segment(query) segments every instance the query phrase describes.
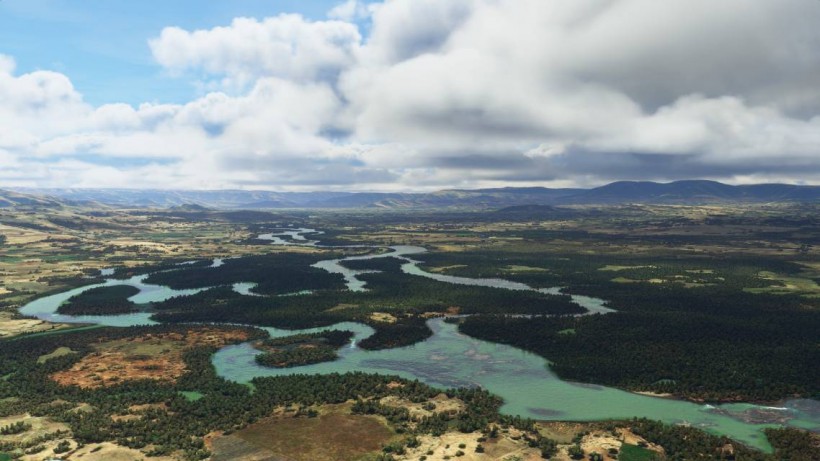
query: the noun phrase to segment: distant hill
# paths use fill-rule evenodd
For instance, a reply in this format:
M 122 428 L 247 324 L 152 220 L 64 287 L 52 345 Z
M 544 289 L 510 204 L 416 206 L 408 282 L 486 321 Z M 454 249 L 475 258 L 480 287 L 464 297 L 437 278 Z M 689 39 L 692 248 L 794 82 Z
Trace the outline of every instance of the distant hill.
M 708 180 L 687 180 L 667 183 L 620 181 L 585 191 L 565 198 L 562 203 L 592 204 L 625 203 L 687 203 L 700 204 L 704 203 L 751 202 L 820 202 L 820 186 L 800 186 L 780 184 L 767 184 L 734 186 Z
M 169 211 L 190 212 L 203 212 L 210 211 L 210 208 L 197 204 L 186 203 L 181 205 L 176 205 L 169 208 Z
M 526 217 L 533 218 L 548 218 L 552 219 L 559 218 L 565 218 L 578 215 L 578 211 L 571 209 L 557 207 L 546 205 L 518 205 L 504 208 L 494 211 L 494 215 L 522 218 Z
M 47 196 L 25 194 L 17 192 L 5 190 L 0 190 L 0 208 L 22 207 L 39 208 L 59 208 L 65 204 L 59 199 Z
M 204 208 L 258 210 L 295 208 L 324 209 L 366 208 L 387 210 L 457 208 L 472 209 L 498 209 L 529 205 L 643 204 L 706 204 L 788 202 L 820 203 L 820 186 L 803 186 L 780 184 L 766 184 L 734 186 L 707 180 L 688 180 L 668 183 L 621 181 L 590 189 L 554 189 L 539 187 L 515 188 L 495 188 L 468 190 L 445 190 L 428 193 L 292 192 L 225 190 L 198 191 L 166 190 L 90 189 L 17 189 L 18 193 L 3 193 L 0 197 L 0 206 L 9 206 L 20 201 L 45 204 L 67 201 L 71 203 L 94 202 L 121 207 L 139 207 L 162 208 L 199 206 Z M 528 211 L 546 213 L 546 209 L 536 210 L 532 209 Z

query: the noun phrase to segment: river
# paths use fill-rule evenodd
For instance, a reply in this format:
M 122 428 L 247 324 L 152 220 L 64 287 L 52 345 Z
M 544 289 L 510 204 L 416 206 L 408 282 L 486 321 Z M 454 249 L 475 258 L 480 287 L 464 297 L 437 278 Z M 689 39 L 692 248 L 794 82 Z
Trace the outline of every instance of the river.
M 437 318 L 427 322 L 434 334 L 425 341 L 408 347 L 368 352 L 354 345 L 374 332 L 369 326 L 349 322 L 307 330 L 287 330 L 264 328 L 272 337 L 330 329 L 343 329 L 355 332 L 352 344 L 340 350 L 340 358 L 336 361 L 285 369 L 261 367 L 253 358 L 259 352 L 248 343 L 224 347 L 215 354 L 213 362 L 219 376 L 239 382 L 248 382 L 258 376 L 280 376 L 294 373 L 323 374 L 356 371 L 397 375 L 440 387 L 479 386 L 503 398 L 502 412 L 536 419 L 579 421 L 645 417 L 675 424 L 690 424 L 716 434 L 725 435 L 765 451 L 772 450 L 761 430 L 767 427 L 779 427 L 775 421 L 815 431 L 820 430 L 820 402 L 805 399 L 789 400 L 772 407 L 748 404 L 704 405 L 678 400 L 644 396 L 603 386 L 562 381 L 552 372 L 544 358 L 510 346 L 482 341 L 459 333 L 456 326 Z M 78 288 L 38 299 L 21 308 L 21 313 L 52 322 L 89 323 L 120 327 L 155 323 L 147 313 L 106 316 L 68 316 L 55 313 L 60 304 L 78 293 L 98 286 L 131 285 L 141 291 L 130 300 L 137 303 L 159 302 L 173 296 L 189 295 L 205 289 L 179 290 L 144 283 L 145 275 L 123 280 L 109 279 L 102 283 Z M 537 289 L 521 283 L 500 279 L 476 279 L 425 272 L 411 256 L 425 252 L 426 248 L 414 246 L 393 246 L 387 251 L 369 255 L 322 261 L 313 266 L 344 276 L 348 289 L 355 291 L 367 290 L 366 283 L 356 277 L 366 271 L 351 270 L 342 265 L 341 261 L 391 257 L 403 260 L 402 271 L 410 276 L 421 276 L 447 283 L 486 286 L 514 290 L 531 290 L 551 294 L 560 293 L 559 288 Z M 280 245 L 320 246 L 317 241 L 308 240 L 304 235 L 320 233 L 312 229 L 294 229 L 280 233 L 262 234 L 259 238 Z M 587 309 L 586 315 L 613 313 L 604 300 L 572 294 L 572 301 Z M 242 294 L 254 297 L 253 284 L 235 284 L 233 289 Z M 222 260 L 215 260 L 213 267 L 217 267 Z

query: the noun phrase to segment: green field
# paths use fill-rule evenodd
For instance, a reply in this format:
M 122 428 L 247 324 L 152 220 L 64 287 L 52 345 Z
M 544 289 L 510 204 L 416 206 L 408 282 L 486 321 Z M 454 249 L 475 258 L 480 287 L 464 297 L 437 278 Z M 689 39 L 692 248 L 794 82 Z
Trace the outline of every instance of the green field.
M 618 458 L 621 461 L 650 461 L 658 459 L 657 453 L 642 447 L 641 447 L 624 443 L 622 446 Z
M 204 394 L 200 392 L 194 391 L 180 391 L 179 393 L 189 401 L 192 402 L 198 401 L 204 397 Z

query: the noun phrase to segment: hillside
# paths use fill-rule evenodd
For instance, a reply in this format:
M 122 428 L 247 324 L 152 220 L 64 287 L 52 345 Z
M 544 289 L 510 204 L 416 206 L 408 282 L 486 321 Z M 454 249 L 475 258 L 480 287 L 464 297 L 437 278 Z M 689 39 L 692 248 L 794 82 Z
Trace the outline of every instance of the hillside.
M 34 208 L 38 207 L 59 208 L 64 205 L 60 200 L 49 196 L 25 194 L 12 191 L 4 190 L 0 190 L 0 208 L 25 207 L 29 207 Z
M 397 210 L 450 208 L 495 209 L 523 205 L 569 205 L 642 203 L 647 204 L 707 204 L 789 202 L 815 203 L 820 201 L 820 186 L 805 186 L 781 184 L 764 184 L 735 186 L 707 180 L 687 180 L 668 183 L 621 181 L 590 189 L 554 189 L 538 187 L 461 190 L 445 190 L 428 193 L 277 192 L 273 191 L 211 190 L 200 191 L 105 189 L 17 189 L 20 193 L 10 192 L 0 196 L 0 205 L 23 204 L 58 205 L 57 199 L 72 202 L 96 202 L 119 207 L 164 208 L 183 206 L 197 206 L 219 209 L 286 209 L 290 208 L 341 209 L 363 208 Z M 34 197 L 43 195 L 52 197 Z
M 733 186 L 713 181 L 699 180 L 688 180 L 667 183 L 620 181 L 578 193 L 563 199 L 562 203 L 595 204 L 612 203 L 690 203 L 695 204 L 729 202 L 814 202 L 820 200 L 820 186 L 801 186 L 781 184 L 766 184 Z

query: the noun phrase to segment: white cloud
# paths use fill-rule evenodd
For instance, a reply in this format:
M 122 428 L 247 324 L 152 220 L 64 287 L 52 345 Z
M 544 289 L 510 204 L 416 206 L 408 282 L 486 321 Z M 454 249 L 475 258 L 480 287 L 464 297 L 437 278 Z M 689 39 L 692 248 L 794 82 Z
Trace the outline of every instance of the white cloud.
M 153 55 L 159 63 L 173 72 L 181 73 L 190 71 L 208 76 L 226 76 L 229 83 L 241 86 L 263 77 L 276 77 L 301 81 L 307 80 L 334 79 L 338 73 L 352 63 L 361 39 L 357 26 L 347 22 L 334 20 L 310 22 L 295 14 L 284 14 L 259 21 L 252 18 L 235 18 L 230 26 L 190 32 L 177 27 L 164 28 L 159 37 L 149 42 Z
M 365 59 L 343 76 L 341 86 L 350 101 L 359 137 L 372 142 L 389 141 L 415 147 L 431 166 L 450 168 L 457 164 L 466 177 L 470 166 L 491 165 L 501 177 L 507 173 L 487 157 L 521 164 L 521 178 L 538 171 L 546 180 L 557 174 L 582 175 L 589 162 L 600 162 L 597 151 L 634 162 L 633 177 L 663 177 L 671 172 L 642 161 L 658 162 L 656 154 L 693 164 L 679 171 L 702 174 L 712 165 L 777 169 L 779 165 L 801 164 L 808 171 L 820 172 L 818 129 L 818 89 L 810 75 L 820 75 L 820 4 L 800 0 L 745 2 L 655 2 L 648 0 L 600 1 L 572 1 L 506 0 L 444 3 L 467 8 L 452 26 L 428 33 L 428 39 L 396 39 L 405 29 L 392 27 L 389 18 L 441 18 L 441 2 L 414 2 L 398 0 L 383 4 L 374 15 L 374 33 L 361 51 Z M 379 50 L 393 50 L 400 59 L 371 59 L 389 54 Z M 537 146 L 562 146 L 559 154 Z M 727 169 L 715 169 L 717 175 L 728 178 Z M 392 34 L 378 35 L 381 26 Z M 521 153 L 534 162 L 521 162 Z M 460 151 L 463 161 L 453 161 Z
M 16 67 L 16 63 L 13 57 L 1 54 L 0 55 L 0 74 L 9 74 L 13 73 Z
M 0 162 L 10 165 L 0 179 L 23 181 L 12 169 L 26 168 L 41 184 L 120 184 L 198 187 L 350 187 L 373 189 L 540 183 L 586 184 L 614 179 L 670 179 L 695 175 L 740 182 L 753 178 L 820 179 L 820 39 L 820 3 L 807 0 L 685 0 L 392 0 L 370 4 L 349 0 L 327 13 L 330 20 L 311 21 L 295 14 L 263 19 L 237 18 L 228 25 L 200 31 L 169 27 L 149 42 L 156 61 L 168 71 L 211 91 L 185 104 L 104 105 L 96 108 L 86 103 L 65 75 L 44 70 L 15 76 L 15 60 L 0 54 Z M 369 18 L 369 34 L 365 39 L 354 21 Z
M 328 18 L 349 22 L 351 22 L 367 18 L 371 15 L 373 8 L 365 2 L 358 0 L 348 0 L 331 9 L 328 13 Z
M 70 132 L 76 128 L 78 121 L 84 118 L 93 109 L 83 102 L 82 98 L 65 75 L 49 71 L 38 71 L 17 76 L 12 75 L 14 65 L 6 65 L 4 70 L 0 69 L 0 126 L 10 131 L 14 130 L 18 131 L 17 137 L 40 136 L 61 132 Z

